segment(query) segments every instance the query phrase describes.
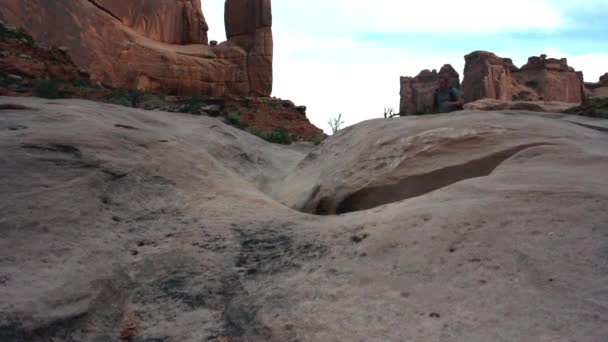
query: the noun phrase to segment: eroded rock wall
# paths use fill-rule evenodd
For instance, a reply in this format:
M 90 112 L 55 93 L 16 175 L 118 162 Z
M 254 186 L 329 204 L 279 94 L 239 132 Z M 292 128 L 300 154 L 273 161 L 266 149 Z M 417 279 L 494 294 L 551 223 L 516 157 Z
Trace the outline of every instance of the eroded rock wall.
M 271 11 L 271 0 L 227 0 L 225 4 L 225 21 L 226 35 L 229 43 L 236 45 L 247 51 L 247 58 L 246 62 L 247 66 L 250 86 L 252 95 L 264 95 L 272 93 L 273 75 L 272 67 L 273 63 L 272 9 Z
M 511 100 L 513 93 L 514 84 L 512 76 L 512 72 L 517 70 L 511 59 L 499 57 L 490 52 L 480 51 L 476 51 L 465 56 L 465 67 L 462 88 L 465 102 L 471 102 L 479 99 L 486 98 L 505 100 Z
M 167 0 L 136 1 L 94 0 L 1 0 L 0 5 L 0 19 L 16 27 L 22 27 L 33 35 L 36 40 L 49 45 L 66 46 L 71 57 L 79 67 L 89 71 L 93 80 L 116 87 L 127 87 L 174 95 L 188 95 L 196 94 L 213 96 L 238 95 L 270 96 L 272 88 L 272 42 L 270 1 L 245 0 L 239 1 L 227 1 L 226 21 L 230 32 L 229 41 L 214 47 L 206 45 L 206 24 L 200 8 L 199 0 L 194 0 L 171 2 Z M 249 27 L 251 18 L 260 18 L 253 21 L 254 25 Z
M 429 113 L 433 105 L 433 93 L 435 88 L 437 88 L 439 81 L 442 77 L 447 77 L 451 87 L 460 88 L 460 76 L 450 64 L 445 64 L 438 73 L 437 70 L 423 70 L 415 77 L 400 77 L 400 111 L 401 115 L 408 115 L 420 113 Z
M 513 77 L 520 87 L 527 87 L 531 89 L 527 91 L 525 89 L 514 95 L 519 99 L 526 99 L 527 93 L 535 93 L 539 99 L 546 101 L 558 101 L 572 103 L 581 103 L 584 97 L 584 84 L 582 72 L 578 72 L 569 66 L 565 58 L 560 59 L 548 58 L 544 55 L 537 57 L 530 57 L 527 64 L 521 67 L 518 71 L 513 73 Z
M 122 0 L 89 0 L 94 2 L 117 18 L 124 24 L 150 39 L 171 44 L 208 44 L 207 32 L 208 26 L 202 13 L 200 0 L 132 0 L 128 1 Z
M 477 51 L 465 56 L 465 65 L 464 78 L 462 86 L 466 103 L 484 99 L 491 99 L 507 101 L 536 101 L 540 100 L 547 101 L 555 101 L 573 103 L 581 103 L 584 97 L 584 87 L 583 74 L 569 66 L 565 58 L 560 59 L 548 58 L 544 55 L 537 57 L 530 57 L 527 64 L 518 69 L 509 58 L 501 58 L 490 52 Z

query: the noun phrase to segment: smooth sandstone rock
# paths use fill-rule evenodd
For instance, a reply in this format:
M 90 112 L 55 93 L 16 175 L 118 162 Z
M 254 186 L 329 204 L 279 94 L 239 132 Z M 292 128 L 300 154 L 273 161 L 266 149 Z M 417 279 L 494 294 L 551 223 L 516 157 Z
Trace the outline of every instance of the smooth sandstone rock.
M 608 210 L 608 143 L 606 136 L 608 121 L 567 115 L 487 112 L 371 120 L 346 128 L 314 148 L 274 145 L 213 118 L 154 111 L 144 111 L 87 101 L 0 97 L 0 214 L 0 338 L 3 342 L 92 341 L 118 341 L 123 337 L 138 341 L 475 341 L 604 341 L 608 333 L 606 300 L 608 284 L 606 258 Z M 291 208 L 307 211 L 372 209 L 335 216 L 310 216 Z
M 487 111 L 510 110 L 521 110 L 537 112 L 561 113 L 576 106 L 577 104 L 565 102 L 547 101 L 513 101 L 490 99 L 483 99 L 464 104 L 464 110 L 477 111 Z

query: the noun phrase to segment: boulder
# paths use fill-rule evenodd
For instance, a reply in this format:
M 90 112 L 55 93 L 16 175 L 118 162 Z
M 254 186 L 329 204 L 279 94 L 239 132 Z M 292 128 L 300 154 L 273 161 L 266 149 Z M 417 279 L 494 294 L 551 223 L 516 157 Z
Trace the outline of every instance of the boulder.
M 0 4 L 0 19 L 12 25 L 22 27 L 33 35 L 36 40 L 49 45 L 66 46 L 68 53 L 78 66 L 90 72 L 92 80 L 117 87 L 137 88 L 143 90 L 171 95 L 244 95 L 269 96 L 272 89 L 272 42 L 270 1 L 247 0 L 243 1 L 227 2 L 226 22 L 230 33 L 228 42 L 212 47 L 206 45 L 206 24 L 198 0 L 169 1 L 163 0 L 144 1 L 82 0 L 2 0 Z M 248 27 L 249 18 L 260 18 L 254 29 L 244 32 L 241 27 Z
M 488 98 L 502 100 L 512 100 L 514 84 L 512 77 L 512 72 L 517 70 L 511 59 L 499 57 L 490 52 L 482 51 L 476 51 L 465 56 L 465 67 L 462 88 L 464 95 L 465 102 L 472 102 L 479 99 Z
M 460 88 L 460 76 L 451 65 L 447 64 L 441 68 L 439 72 L 427 70 L 423 70 L 415 77 L 400 77 L 400 115 L 408 115 L 420 113 L 429 113 L 433 105 L 433 91 L 437 88 L 439 81 L 442 77 L 447 77 L 451 87 Z

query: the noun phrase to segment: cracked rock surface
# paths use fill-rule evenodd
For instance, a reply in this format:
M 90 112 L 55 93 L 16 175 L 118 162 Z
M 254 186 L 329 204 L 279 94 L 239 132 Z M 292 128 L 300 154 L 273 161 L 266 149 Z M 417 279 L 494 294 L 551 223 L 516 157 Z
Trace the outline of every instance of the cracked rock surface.
M 87 101 L 0 97 L 0 341 L 539 341 L 607 341 L 608 332 L 608 121 L 557 114 L 511 111 L 483 113 L 463 112 L 446 115 L 372 120 L 348 128 L 317 146 L 275 146 L 212 118 L 132 109 Z

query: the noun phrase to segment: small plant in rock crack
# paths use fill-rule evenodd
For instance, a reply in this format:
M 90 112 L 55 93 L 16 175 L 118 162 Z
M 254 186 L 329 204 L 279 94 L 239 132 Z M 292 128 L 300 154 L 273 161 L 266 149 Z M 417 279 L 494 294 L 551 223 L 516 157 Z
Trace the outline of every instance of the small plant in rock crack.
M 383 112 L 384 118 L 393 118 L 399 116 L 399 113 L 396 113 L 393 107 L 385 107 L 384 110 L 384 114 Z
M 344 121 L 342 121 L 342 114 L 340 113 L 337 118 L 330 117 L 328 123 L 332 131 L 332 134 L 336 134 L 337 132 L 341 130 L 341 127 L 344 123 Z

